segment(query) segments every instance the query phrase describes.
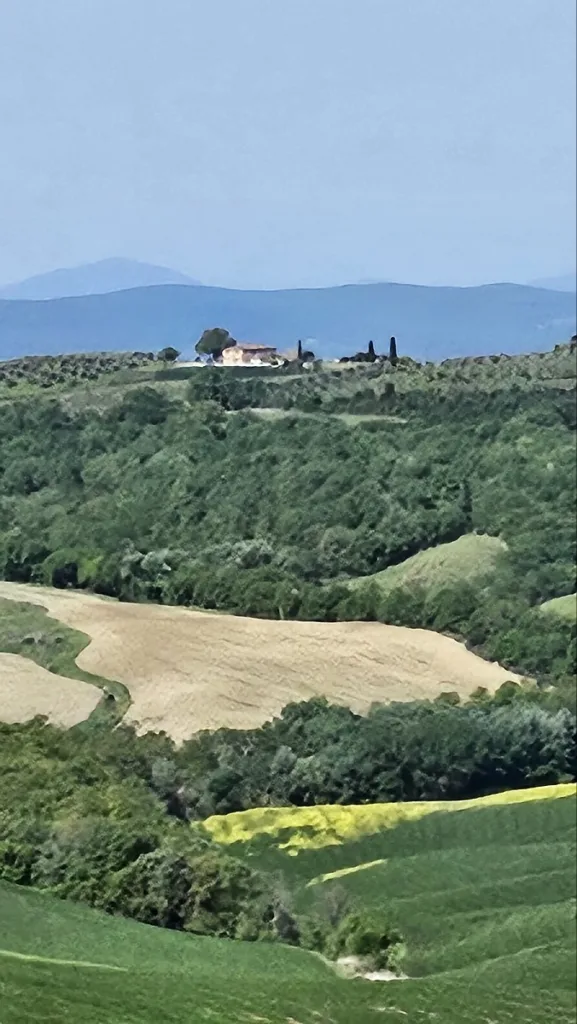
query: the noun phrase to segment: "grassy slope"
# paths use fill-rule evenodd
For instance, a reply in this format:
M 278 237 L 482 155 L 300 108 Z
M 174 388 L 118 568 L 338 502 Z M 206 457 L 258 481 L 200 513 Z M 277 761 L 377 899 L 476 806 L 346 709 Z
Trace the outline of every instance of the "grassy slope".
M 30 1020 L 63 1024 L 144 1024 L 208 1021 L 250 1022 L 256 1015 L 279 1024 L 290 1016 L 307 1023 L 313 1020 L 309 1007 L 322 1011 L 327 999 L 343 1008 L 337 1022 L 351 1022 L 354 995 L 319 960 L 301 951 L 270 945 L 255 945 L 186 936 L 117 919 L 34 892 L 0 884 L 0 919 L 2 923 L 2 946 L 10 951 L 35 956 L 107 965 L 102 969 L 35 961 L 0 955 L 0 989 L 2 993 L 2 1024 L 18 1024 Z M 376 1016 L 369 1014 L 363 1020 L 376 1021 Z M 124 971 L 111 971 L 109 967 L 122 967 Z
M 574 945 L 575 847 L 575 798 L 567 798 L 480 808 L 457 815 L 434 814 L 337 848 L 307 851 L 290 860 L 288 869 L 300 883 L 308 899 L 330 886 L 336 871 L 339 885 L 345 888 L 352 902 L 398 924 L 408 943 L 407 973 L 414 977 L 463 968 L 486 972 L 494 958 L 518 957 L 531 959 L 533 950 L 571 950 Z M 373 863 L 364 870 L 344 874 L 345 868 Z
M 573 594 L 552 599 L 544 603 L 541 607 L 543 611 L 553 614 L 570 622 L 575 622 L 577 618 L 577 595 Z
M 574 800 L 560 799 L 466 811 L 459 815 L 434 814 L 355 842 L 289 857 L 275 849 L 268 852 L 276 866 L 284 868 L 307 905 L 331 883 L 307 884 L 321 875 L 379 858 L 385 862 L 340 878 L 352 901 L 399 922 L 409 943 L 408 971 L 419 980 L 383 985 L 338 979 L 319 959 L 302 951 L 265 944 L 236 943 L 181 935 L 113 918 L 30 891 L 0 884 L 1 947 L 43 961 L 0 954 L 1 1023 L 76 1024 L 155 1024 L 162 1022 L 244 1024 L 258 1020 L 265 1024 L 375 1024 L 386 1020 L 441 1021 L 445 1024 L 568 1024 L 574 1020 L 574 946 L 571 899 L 574 888 Z
M 129 707 L 130 699 L 127 688 L 121 684 L 83 670 L 76 664 L 76 658 L 90 641 L 89 637 L 48 616 L 45 610 L 37 605 L 0 598 L 0 651 L 29 658 L 49 671 L 61 676 L 80 680 L 106 690 L 114 695 L 116 703 L 101 701 L 89 719 L 103 718 L 119 720 Z
M 269 869 L 280 870 L 296 893 L 297 906 L 310 910 L 332 884 L 346 891 L 351 904 L 398 926 L 409 946 L 404 970 L 413 978 L 422 979 L 409 991 L 406 986 L 393 986 L 397 1006 L 411 1014 L 425 1005 L 424 994 L 436 1000 L 426 1007 L 429 1011 L 445 1007 L 441 1018 L 447 1021 L 476 1020 L 474 1006 L 483 1007 L 483 1020 L 532 1022 L 569 1019 L 575 1003 L 575 785 L 533 791 L 533 795 L 558 797 L 507 803 L 508 793 L 492 805 L 482 801 L 459 814 L 431 813 L 343 844 L 302 850 L 295 858 L 278 846 L 291 840 L 290 828 L 275 836 L 260 835 L 253 842 L 231 847 L 242 855 L 251 854 Z M 361 819 L 367 808 L 357 808 Z
M 387 592 L 399 586 L 421 585 L 425 587 L 448 585 L 460 581 L 474 581 L 490 574 L 497 558 L 504 548 L 503 543 L 497 538 L 484 535 L 469 534 L 454 541 L 422 551 L 399 564 L 375 574 L 351 580 L 350 585 L 355 587 L 369 583 L 376 583 L 382 591 Z

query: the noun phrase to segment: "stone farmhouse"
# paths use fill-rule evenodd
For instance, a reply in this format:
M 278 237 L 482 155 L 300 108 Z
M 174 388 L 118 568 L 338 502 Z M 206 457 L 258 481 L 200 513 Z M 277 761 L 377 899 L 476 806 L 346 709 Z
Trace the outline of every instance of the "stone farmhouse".
M 260 365 L 270 363 L 277 355 L 277 347 L 256 343 L 237 342 L 237 344 L 223 350 L 221 360 L 223 365 Z

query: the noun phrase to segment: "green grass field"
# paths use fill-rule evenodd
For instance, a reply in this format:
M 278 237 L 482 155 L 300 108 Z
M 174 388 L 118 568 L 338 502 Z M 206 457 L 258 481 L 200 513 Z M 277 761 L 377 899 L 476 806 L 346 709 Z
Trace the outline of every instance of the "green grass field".
M 399 564 L 372 575 L 361 577 L 350 581 L 350 586 L 356 587 L 373 582 L 384 592 L 388 592 L 397 587 L 419 585 L 425 588 L 438 587 L 464 581 L 473 582 L 491 574 L 498 556 L 504 549 L 503 543 L 498 538 L 484 535 L 469 534 L 447 543 L 422 551 Z
M 577 594 L 573 594 L 552 599 L 544 603 L 541 607 L 543 611 L 557 616 L 570 622 L 575 622 L 577 619 Z
M 179 934 L 112 917 L 29 890 L 0 884 L 0 1019 L 3 1024 L 142 1024 L 211 1022 L 219 1024 L 375 1024 L 382 1021 L 435 1022 L 446 1024 L 570 1024 L 576 1014 L 574 985 L 575 797 L 467 809 L 459 814 L 434 813 L 358 840 L 288 856 L 271 836 L 238 846 L 236 852 L 284 873 L 298 903 L 310 909 L 331 884 L 342 886 L 351 902 L 398 925 L 409 947 L 404 967 L 411 980 L 386 983 L 341 980 L 319 957 L 301 950 L 264 943 L 241 943 Z

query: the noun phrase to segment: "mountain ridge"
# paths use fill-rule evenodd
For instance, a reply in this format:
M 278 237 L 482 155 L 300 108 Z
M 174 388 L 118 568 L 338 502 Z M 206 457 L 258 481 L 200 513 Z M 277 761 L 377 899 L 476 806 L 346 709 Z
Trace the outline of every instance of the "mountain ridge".
M 575 293 L 577 290 L 577 273 L 574 271 L 569 273 L 543 278 L 536 279 L 528 282 L 531 287 L 542 288 L 550 290 Z
M 172 344 L 188 357 L 205 327 L 225 326 L 237 339 L 268 342 L 283 347 L 293 345 L 299 337 L 313 342 L 316 355 L 337 357 L 364 348 L 371 337 L 379 350 L 393 334 L 397 337 L 405 354 L 428 360 L 502 352 L 509 354 L 549 348 L 575 333 L 575 295 L 513 284 L 495 284 L 466 288 L 395 284 L 340 285 L 330 288 L 265 291 L 239 291 L 211 286 L 172 284 L 41 301 L 0 299 L 0 357 L 6 359 L 35 354 L 45 355 L 102 350 L 156 350 Z
M 70 267 L 60 268 L 32 276 L 17 282 L 0 287 L 0 299 L 14 300 L 47 301 L 68 297 L 75 297 L 93 294 L 103 294 L 140 287 L 169 284 L 198 285 L 199 281 L 171 268 L 121 257 L 114 257 Z

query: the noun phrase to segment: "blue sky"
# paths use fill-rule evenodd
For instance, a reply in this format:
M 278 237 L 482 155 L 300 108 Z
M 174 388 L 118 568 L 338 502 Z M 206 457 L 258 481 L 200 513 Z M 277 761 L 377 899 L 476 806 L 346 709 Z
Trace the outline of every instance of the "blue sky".
M 528 279 L 566 272 L 575 265 L 575 0 L 2 0 L 0 17 L 0 284 L 57 267 L 116 255 L 172 265 L 207 283 L 241 287 L 315 286 L 367 279 L 459 284 Z

